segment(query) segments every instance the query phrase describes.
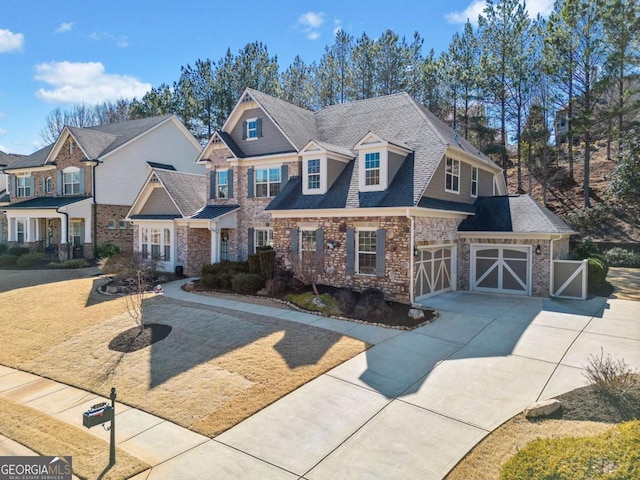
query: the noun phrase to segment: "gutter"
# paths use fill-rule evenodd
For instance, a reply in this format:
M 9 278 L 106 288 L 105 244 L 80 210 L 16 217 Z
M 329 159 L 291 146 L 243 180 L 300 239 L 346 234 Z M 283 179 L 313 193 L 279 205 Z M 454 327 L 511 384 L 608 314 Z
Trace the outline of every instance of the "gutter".
M 70 251 L 69 236 L 69 216 L 67 212 L 60 211 L 60 208 L 64 208 L 62 207 L 56 207 L 56 212 L 65 216 L 66 218 L 66 240 L 67 238 L 66 249 L 67 259 L 71 259 Z
M 413 307 L 414 301 L 414 258 L 413 254 L 415 245 L 414 232 L 415 225 L 414 224 L 415 220 L 413 216 L 410 215 L 409 209 L 407 209 L 405 215 L 411 222 L 410 237 L 410 249 L 409 254 L 410 264 L 409 293 L 410 303 Z
M 558 238 L 551 238 L 550 243 L 550 273 L 549 296 L 553 298 L 554 272 L 553 266 L 554 258 L 554 242 L 563 238 L 563 234 L 558 234 Z

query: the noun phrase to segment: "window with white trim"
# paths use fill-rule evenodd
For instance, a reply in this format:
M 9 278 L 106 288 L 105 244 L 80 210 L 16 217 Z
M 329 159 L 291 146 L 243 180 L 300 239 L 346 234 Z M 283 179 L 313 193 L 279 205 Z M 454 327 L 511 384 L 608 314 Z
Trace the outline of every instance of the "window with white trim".
M 380 184 L 380 152 L 365 153 L 365 185 L 367 186 Z
M 83 242 L 82 236 L 82 231 L 84 227 L 84 222 L 78 220 L 69 222 L 69 239 L 72 245 L 76 247 L 82 246 Z
M 170 228 L 150 227 L 140 227 L 140 250 L 142 257 L 146 259 L 150 257 L 151 259 L 161 261 L 167 261 L 171 260 L 172 235 Z
M 358 230 L 356 233 L 356 273 L 367 275 L 376 275 L 376 230 Z
M 255 168 L 255 197 L 276 197 L 280 191 L 281 181 L 281 169 L 280 167 L 273 168 Z
M 477 197 L 478 195 L 478 168 L 476 167 L 472 167 L 471 172 L 471 196 L 473 197 Z
M 445 179 L 445 191 L 452 193 L 459 193 L 460 187 L 460 161 L 447 157 L 446 156 Z
M 29 197 L 32 195 L 31 186 L 31 176 L 23 176 L 17 176 L 17 197 Z
M 24 243 L 25 241 L 25 220 L 23 219 L 16 219 L 16 239 L 18 243 Z
M 111 230 L 116 230 L 117 228 L 117 224 L 116 220 L 109 220 L 108 223 L 108 229 Z
M 255 240 L 254 244 L 256 248 L 258 247 L 273 246 L 273 228 L 264 228 L 258 229 L 254 229 Z
M 256 118 L 252 118 L 254 119 L 250 119 L 246 120 L 246 134 L 247 140 L 254 140 L 258 138 L 258 119 Z
M 217 194 L 217 198 L 225 199 L 229 197 L 228 188 L 229 190 L 228 179 L 228 170 L 216 170 L 217 179 L 216 177 Z
M 52 177 L 47 177 L 45 180 L 45 193 L 47 193 L 48 194 L 53 192 L 53 181 Z
M 75 195 L 80 194 L 80 173 L 79 169 L 72 167 L 64 170 L 63 173 L 63 195 Z
M 320 159 L 311 159 L 307 161 L 307 188 L 310 190 L 315 190 L 320 189 L 321 184 L 320 169 Z
M 122 230 L 126 230 L 127 228 L 127 222 L 123 219 L 118 221 L 118 228 Z
M 315 229 L 311 230 L 300 230 L 300 246 L 299 250 L 302 256 L 305 252 L 316 252 L 317 239 L 316 236 L 316 230 Z

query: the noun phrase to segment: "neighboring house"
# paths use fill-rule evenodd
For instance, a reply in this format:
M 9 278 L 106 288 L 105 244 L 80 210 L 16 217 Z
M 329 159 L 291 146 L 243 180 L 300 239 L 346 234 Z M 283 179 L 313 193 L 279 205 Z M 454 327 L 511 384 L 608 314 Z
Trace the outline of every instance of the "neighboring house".
M 202 264 L 226 259 L 244 259 L 260 245 L 272 245 L 285 266 L 310 250 L 323 259 L 322 283 L 361 290 L 371 287 L 382 289 L 388 298 L 408 302 L 453 289 L 481 290 L 532 295 L 549 295 L 552 258 L 567 258 L 569 237 L 573 233 L 561 220 L 526 196 L 508 197 L 501 169 L 407 94 L 398 94 L 327 107 L 315 113 L 251 89 L 245 91 L 220 131 L 214 134 L 197 160 L 207 168 L 208 180 L 206 189 L 208 222 L 205 229 L 197 214 L 176 219 L 174 228 L 186 227 L 182 235 L 198 240 L 184 245 L 202 244 L 202 258 L 196 262 L 178 247 L 177 257 L 188 275 L 198 275 Z M 140 203 L 131 219 L 150 205 L 139 196 Z M 152 210 L 157 215 L 172 214 L 168 210 Z
M 10 197 L 8 189 L 9 181 L 9 175 L 2 172 L 2 168 L 8 167 L 24 156 L 20 155 L 12 154 L 7 154 L 1 151 L 0 152 L 0 210 L 1 212 L 2 207 L 10 203 Z M 7 222 L 4 215 L 0 213 L 0 243 L 4 243 L 7 238 Z
M 174 115 L 166 115 L 86 128 L 65 127 L 55 143 L 17 161 L 3 170 L 9 177 L 10 203 L 0 208 L 6 213 L 8 243 L 57 252 L 60 258 L 83 257 L 94 258 L 100 245 L 109 243 L 130 251 L 133 244 L 133 229 L 125 219 L 127 213 L 151 170 L 158 166 L 197 173 L 203 169 L 193 162 L 202 149 L 196 140 Z

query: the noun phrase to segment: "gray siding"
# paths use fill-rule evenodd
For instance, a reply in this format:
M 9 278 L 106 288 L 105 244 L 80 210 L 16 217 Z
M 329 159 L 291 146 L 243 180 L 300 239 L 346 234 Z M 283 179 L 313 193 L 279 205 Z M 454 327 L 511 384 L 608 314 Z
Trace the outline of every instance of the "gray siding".
M 347 164 L 343 162 L 338 161 L 327 158 L 327 190 L 330 189 L 333 184 L 340 174 L 344 169 Z
M 392 184 L 391 183 L 397 172 L 400 168 L 406 156 L 390 152 L 388 154 L 388 184 Z
M 144 215 L 158 215 L 181 214 L 169 196 L 164 188 L 154 188 L 154 189 L 145 203 L 139 214 Z
M 439 164 L 434 175 L 425 191 L 424 197 L 467 203 L 472 203 L 476 200 L 471 195 L 471 164 L 460 161 L 460 194 L 449 193 L 445 191 L 445 163 L 444 158 Z M 479 168 L 478 181 L 479 179 L 478 192 L 479 196 L 492 196 L 493 190 L 493 175 L 489 172 Z
M 245 111 L 242 115 L 240 119 L 229 133 L 235 142 L 240 148 L 246 156 L 253 156 L 295 151 L 293 147 L 286 138 L 270 120 L 261 108 L 256 108 Z M 260 118 L 262 121 L 262 136 L 255 140 L 243 140 L 242 135 L 242 128 L 247 119 Z

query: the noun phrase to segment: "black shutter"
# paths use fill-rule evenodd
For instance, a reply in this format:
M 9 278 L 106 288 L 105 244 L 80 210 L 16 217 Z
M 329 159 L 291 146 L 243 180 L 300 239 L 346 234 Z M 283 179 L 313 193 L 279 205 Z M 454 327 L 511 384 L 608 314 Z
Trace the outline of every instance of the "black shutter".
M 17 187 L 17 178 L 16 176 L 12 176 L 11 179 L 11 191 L 10 193 L 11 197 L 15 198 L 18 196 Z
M 292 263 L 296 263 L 298 261 L 299 245 L 299 229 L 293 227 L 290 231 L 290 247 L 291 257 L 290 259 Z
M 247 197 L 250 198 L 254 197 L 254 171 L 253 167 L 249 167 L 247 170 Z
M 233 198 L 233 170 L 229 168 L 227 175 L 228 175 L 227 180 L 228 178 L 228 198 Z
M 34 178 L 33 176 L 29 176 L 28 179 L 29 190 L 30 194 L 29 196 L 35 196 L 35 183 Z
M 255 253 L 255 245 L 254 232 L 254 228 L 249 226 L 248 231 L 248 255 L 251 255 Z
M 247 123 L 248 122 L 244 121 L 242 123 L 242 139 L 245 140 L 247 139 Z
M 282 165 L 281 168 L 281 192 L 284 187 L 288 181 L 288 165 Z
M 85 193 L 85 175 L 84 168 L 81 168 L 79 174 L 79 191 L 80 195 Z
M 348 228 L 347 231 L 346 250 L 347 248 L 347 274 L 352 276 L 355 272 L 355 230 L 352 228 Z
M 256 136 L 258 137 L 262 137 L 262 122 L 261 118 L 257 118 L 256 121 Z
M 59 170 L 57 172 L 57 195 L 62 195 L 63 191 L 63 177 L 62 172 L 63 171 Z
M 385 273 L 385 264 L 386 242 L 386 230 L 380 229 L 376 231 L 376 276 L 383 277 Z
M 322 228 L 316 230 L 316 256 L 320 262 L 323 262 L 324 246 L 324 233 Z
M 215 199 L 216 197 L 216 174 L 215 170 L 212 169 L 210 172 L 210 194 L 209 198 L 211 199 Z

